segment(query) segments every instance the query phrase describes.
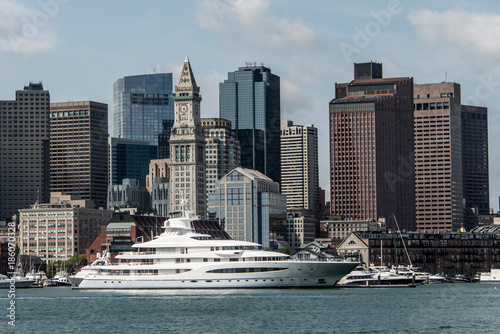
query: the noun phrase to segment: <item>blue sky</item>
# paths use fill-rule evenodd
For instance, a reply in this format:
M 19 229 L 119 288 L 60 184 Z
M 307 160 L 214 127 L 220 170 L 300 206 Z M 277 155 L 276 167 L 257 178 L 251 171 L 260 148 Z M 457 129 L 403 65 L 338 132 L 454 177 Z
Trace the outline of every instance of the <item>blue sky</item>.
M 14 99 L 14 92 L 29 82 L 41 81 L 50 92 L 52 102 L 91 100 L 108 103 L 110 115 L 112 111 L 112 85 L 120 77 L 154 72 L 173 72 L 176 85 L 184 58 L 188 55 L 203 98 L 201 117 L 218 117 L 218 84 L 232 71 L 250 61 L 270 67 L 281 79 L 282 119 L 291 119 L 297 124 L 314 124 L 319 130 L 320 168 L 320 185 L 328 190 L 328 103 L 334 96 L 334 82 L 349 82 L 353 77 L 353 63 L 373 60 L 383 63 L 384 77 L 412 76 L 415 83 L 458 82 L 462 89 L 462 103 L 489 107 L 490 188 L 491 206 L 497 211 L 500 192 L 500 158 L 495 152 L 500 143 L 500 6 L 497 1 L 391 1 L 264 0 L 111 1 L 45 0 L 28 1 L 0 0 L 0 100 Z

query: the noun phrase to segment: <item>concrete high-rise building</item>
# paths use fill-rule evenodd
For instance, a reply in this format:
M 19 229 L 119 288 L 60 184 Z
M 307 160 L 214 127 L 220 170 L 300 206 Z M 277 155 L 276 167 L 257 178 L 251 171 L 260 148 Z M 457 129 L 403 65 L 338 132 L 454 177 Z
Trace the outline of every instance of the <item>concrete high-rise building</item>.
M 336 98 L 330 102 L 330 143 L 331 215 L 339 216 L 343 219 L 366 220 L 378 221 L 379 218 L 386 218 L 389 227 L 395 228 L 393 214 L 402 229 L 411 230 L 415 228 L 415 199 L 413 165 L 413 79 L 408 77 L 398 78 L 378 78 L 379 69 L 372 78 L 356 79 L 346 84 L 336 84 Z M 361 66 L 364 64 L 355 64 L 355 68 Z M 355 73 L 363 72 L 355 69 Z
M 90 101 L 50 103 L 50 186 L 51 192 L 61 192 L 65 194 L 78 196 L 85 200 L 91 200 L 99 207 L 106 207 L 107 203 L 108 171 L 108 123 L 107 104 Z
M 118 138 L 147 141 L 151 145 L 158 146 L 158 134 L 162 133 L 164 120 L 174 120 L 173 92 L 172 73 L 157 73 L 152 74 L 129 76 L 118 79 L 113 86 L 113 137 Z
M 204 131 L 206 144 L 205 149 L 205 154 L 207 165 L 207 195 L 214 192 L 215 188 L 215 182 L 235 168 L 240 166 L 241 162 L 241 155 L 239 141 L 235 140 L 234 132 L 231 128 L 231 122 L 220 118 L 210 118 L 206 119 L 201 119 L 202 127 Z
M 489 171 L 488 138 L 488 119 L 487 108 L 464 105 L 462 105 L 461 115 L 462 121 L 462 167 L 464 203 L 465 205 L 464 228 L 469 231 L 478 225 L 478 215 L 490 215 L 489 192 Z
M 286 196 L 279 193 L 279 184 L 258 171 L 238 167 L 216 182 L 215 192 L 209 195 L 209 214 L 219 219 L 227 232 L 233 239 L 254 242 L 261 244 L 265 247 L 269 247 L 271 242 L 279 238 L 286 239 L 287 233 Z
M 281 182 L 280 153 L 280 77 L 272 73 L 268 67 L 248 65 L 228 74 L 228 79 L 219 84 L 219 95 L 220 117 L 229 120 L 236 135 L 236 140 L 240 141 L 241 151 L 241 167 L 258 170 L 276 182 Z
M 489 214 L 488 142 L 487 108 L 461 105 L 460 84 L 445 82 L 432 84 L 414 85 L 415 131 L 416 219 L 419 230 L 457 230 L 463 227 L 469 230 L 477 225 L 478 216 Z
M 287 196 L 287 210 L 300 209 L 319 211 L 319 178 L 318 155 L 318 134 L 317 129 L 312 125 L 300 126 L 302 125 L 294 125 L 292 121 L 281 121 L 281 193 Z
M 106 226 L 113 216 L 112 211 L 93 208 L 95 204 L 90 200 L 84 200 L 72 195 L 65 195 L 56 192 L 51 194 L 50 202 L 33 204 L 30 208 L 20 210 L 20 233 L 22 242 L 20 244 L 20 255 L 28 255 L 37 256 L 49 263 L 57 261 L 65 261 L 78 254 L 85 254 L 86 250 L 99 234 L 102 226 Z
M 416 203 L 416 225 L 419 230 L 430 230 L 445 231 L 457 230 L 462 226 L 463 222 L 462 137 L 460 85 L 453 83 L 441 83 L 437 84 L 415 84 L 414 88 L 415 148 L 415 181 Z
M 139 180 L 139 186 L 146 186 L 146 177 L 149 171 L 149 165 L 150 161 L 156 159 L 157 153 L 157 147 L 152 145 L 145 141 L 138 141 L 118 138 L 108 137 L 109 153 L 109 183 L 114 185 L 121 184 L 124 178 L 131 178 Z
M 175 110 L 175 117 L 170 140 L 170 207 L 171 212 L 181 211 L 181 202 L 184 198 L 190 201 L 190 209 L 203 219 L 206 215 L 206 175 L 205 152 L 205 139 L 200 120 L 200 109 L 201 97 L 187 55 L 181 73 L 178 85 L 174 87 L 176 93 L 174 98 Z
M 28 208 L 37 201 L 47 203 L 50 199 L 50 188 L 49 159 L 50 155 L 49 140 L 49 120 L 50 98 L 49 92 L 43 89 L 42 83 L 31 83 L 22 90 L 17 90 L 15 100 L 0 101 L 0 220 L 8 220 L 17 213 L 19 209 Z

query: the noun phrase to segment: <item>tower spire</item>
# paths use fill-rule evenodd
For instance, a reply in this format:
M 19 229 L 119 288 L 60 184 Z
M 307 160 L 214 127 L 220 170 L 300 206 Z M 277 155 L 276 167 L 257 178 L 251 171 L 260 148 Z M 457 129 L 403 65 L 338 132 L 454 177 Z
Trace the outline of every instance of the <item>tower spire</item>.
M 180 76 L 178 85 L 175 87 L 176 93 L 188 93 L 192 96 L 198 96 L 199 92 L 199 88 L 196 83 L 189 61 L 187 54 L 186 56 Z

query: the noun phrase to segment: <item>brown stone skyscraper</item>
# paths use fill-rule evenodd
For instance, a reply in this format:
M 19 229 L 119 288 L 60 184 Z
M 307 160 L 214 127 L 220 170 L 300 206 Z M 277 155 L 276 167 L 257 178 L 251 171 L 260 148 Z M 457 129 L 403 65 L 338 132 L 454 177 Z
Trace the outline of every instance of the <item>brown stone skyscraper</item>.
M 51 103 L 50 108 L 51 113 L 50 118 L 51 133 L 50 138 L 50 186 L 51 192 L 61 192 L 65 194 L 79 196 L 83 199 L 93 200 L 96 206 L 106 208 L 107 202 L 108 170 L 108 138 L 107 104 L 90 101 Z
M 416 222 L 418 230 L 456 230 L 461 227 L 463 215 L 462 190 L 462 159 L 461 136 L 460 95 L 460 85 L 453 83 L 441 83 L 439 84 L 419 84 L 414 86 L 415 130 L 415 180 L 416 202 Z
M 457 230 L 462 227 L 470 230 L 477 222 L 477 214 L 488 214 L 489 209 L 487 108 L 461 105 L 460 84 L 445 82 L 432 84 L 420 84 L 414 86 L 415 133 L 416 223 L 419 230 Z
M 395 228 L 393 213 L 402 229 L 415 229 L 415 205 L 413 159 L 413 78 L 408 77 L 398 78 L 382 78 L 382 65 L 375 63 L 355 64 L 355 79 L 349 83 L 335 84 L 336 98 L 330 102 L 330 140 L 331 214 L 348 219 L 386 219 L 388 227 Z M 365 71 L 367 64 L 372 70 Z
M 19 209 L 28 208 L 37 201 L 44 203 L 50 201 L 49 178 L 49 115 L 50 99 L 49 92 L 43 89 L 42 83 L 31 83 L 22 90 L 16 91 L 16 99 L 9 101 L 0 101 L 0 220 L 6 220 L 16 214 Z

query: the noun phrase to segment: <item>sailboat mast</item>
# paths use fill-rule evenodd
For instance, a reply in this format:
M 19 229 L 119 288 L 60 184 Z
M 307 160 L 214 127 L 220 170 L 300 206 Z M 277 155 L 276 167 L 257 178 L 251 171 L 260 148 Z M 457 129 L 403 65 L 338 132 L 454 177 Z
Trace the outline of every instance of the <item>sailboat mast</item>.
M 408 259 L 411 268 L 413 266 L 412 263 L 411 258 L 410 260 L 409 254 L 406 247 L 405 243 L 400 230 L 399 225 L 395 216 L 393 212 L 393 216 L 398 230 L 399 235 L 403 245 L 405 252 L 406 255 Z
M 380 242 L 380 266 L 383 266 L 383 239 L 381 239 Z

